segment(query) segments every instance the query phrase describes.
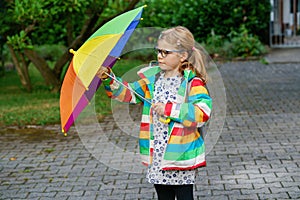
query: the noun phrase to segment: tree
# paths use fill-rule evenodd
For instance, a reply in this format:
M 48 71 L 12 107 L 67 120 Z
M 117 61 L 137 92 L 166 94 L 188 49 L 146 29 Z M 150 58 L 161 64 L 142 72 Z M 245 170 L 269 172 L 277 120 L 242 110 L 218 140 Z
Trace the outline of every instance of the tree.
M 269 0 L 242 0 L 238 1 L 234 0 L 186 0 L 182 1 L 178 0 L 143 0 L 144 3 L 148 5 L 147 11 L 144 15 L 145 21 L 142 25 L 149 26 L 170 27 L 180 25 L 187 27 L 192 31 L 197 41 L 200 42 L 206 41 L 207 37 L 211 35 L 212 29 L 216 35 L 221 35 L 225 37 L 232 31 L 238 31 L 241 25 L 244 25 L 250 32 L 252 34 L 259 36 L 259 40 L 264 40 L 268 34 L 268 26 L 271 6 Z
M 135 7 L 139 0 L 100 0 L 49 0 L 45 1 L 27 0 L 3 0 L 3 6 L 8 9 L 0 13 L 3 30 L 0 30 L 0 34 L 7 38 L 7 44 L 22 84 L 29 92 L 32 90 L 28 69 L 29 63 L 32 63 L 39 71 L 43 77 L 47 85 L 51 86 L 53 91 L 59 91 L 61 84 L 60 77 L 63 75 L 64 67 L 71 57 L 68 49 L 72 48 L 76 49 L 80 47 L 89 36 L 105 23 L 114 17 Z M 62 44 L 66 46 L 66 50 L 55 63 L 52 68 L 45 59 L 36 51 L 35 46 L 43 44 Z

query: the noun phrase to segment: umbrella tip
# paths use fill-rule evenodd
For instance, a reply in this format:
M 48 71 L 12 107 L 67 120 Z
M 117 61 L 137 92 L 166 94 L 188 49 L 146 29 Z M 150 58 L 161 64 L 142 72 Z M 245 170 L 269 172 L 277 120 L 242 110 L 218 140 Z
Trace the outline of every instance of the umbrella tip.
M 62 132 L 65 137 L 67 136 L 67 131 L 66 133 L 64 129 L 62 129 Z
M 76 52 L 75 50 L 71 49 L 68 51 L 74 55 Z

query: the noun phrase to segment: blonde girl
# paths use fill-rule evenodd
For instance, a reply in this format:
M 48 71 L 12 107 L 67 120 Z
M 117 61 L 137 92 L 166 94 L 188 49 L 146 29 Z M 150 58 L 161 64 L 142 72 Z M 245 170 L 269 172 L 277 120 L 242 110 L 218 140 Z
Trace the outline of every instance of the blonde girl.
M 116 77 L 109 68 L 101 68 L 98 73 L 99 78 L 103 80 L 108 96 L 123 102 L 127 102 L 135 104 L 139 103 L 143 103 L 139 140 L 139 146 L 142 163 L 148 167 L 147 176 L 148 182 L 154 185 L 159 200 L 175 200 L 189 200 L 193 199 L 193 185 L 195 182 L 196 170 L 197 168 L 206 166 L 205 155 L 205 148 L 203 139 L 197 128 L 203 126 L 210 116 L 212 105 L 212 101 L 205 87 L 207 80 L 207 74 L 205 68 L 205 61 L 203 52 L 195 47 L 195 41 L 191 32 L 186 27 L 178 26 L 164 31 L 160 34 L 156 48 L 158 65 L 153 67 L 148 67 L 141 69 L 138 73 L 141 79 L 132 83 L 128 83 L 120 78 Z M 162 117 L 168 120 L 161 120 Z

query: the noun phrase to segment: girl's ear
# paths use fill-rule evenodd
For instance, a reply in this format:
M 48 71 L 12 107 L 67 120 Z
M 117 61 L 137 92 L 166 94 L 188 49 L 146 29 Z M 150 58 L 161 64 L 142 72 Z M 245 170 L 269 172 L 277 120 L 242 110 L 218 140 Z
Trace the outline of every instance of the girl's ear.
M 185 52 L 181 53 L 181 54 L 180 58 L 181 56 L 180 61 L 183 62 L 186 60 L 187 60 L 188 56 L 188 52 Z

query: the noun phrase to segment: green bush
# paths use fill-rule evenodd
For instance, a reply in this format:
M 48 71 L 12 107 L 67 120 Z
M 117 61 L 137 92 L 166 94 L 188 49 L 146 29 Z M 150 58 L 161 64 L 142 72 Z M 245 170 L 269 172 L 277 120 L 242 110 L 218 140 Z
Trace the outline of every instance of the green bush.
M 254 56 L 259 56 L 267 52 L 264 46 L 260 41 L 257 36 L 250 34 L 244 25 L 242 25 L 239 30 L 239 32 L 233 31 L 229 34 L 231 43 L 230 52 L 232 53 L 231 57 L 245 57 L 243 58 Z
M 214 31 L 215 30 L 212 30 L 210 35 L 207 37 L 206 41 L 201 44 L 209 54 L 215 57 L 216 55 L 216 57 L 220 55 L 224 55 L 223 49 L 224 45 L 226 39 L 222 36 L 220 35 L 216 35 Z
M 211 35 L 211 30 L 214 30 L 215 34 L 226 38 L 231 31 L 238 31 L 240 26 L 244 24 L 250 34 L 257 35 L 259 39 L 265 43 L 267 43 L 268 28 L 270 11 L 270 0 L 242 0 L 238 1 L 234 0 L 187 0 L 183 1 L 179 0 L 145 0 L 141 2 L 148 5 L 143 15 L 144 20 L 141 24 L 146 27 L 151 27 L 155 26 L 160 27 L 170 27 L 178 25 L 186 26 L 188 28 L 193 32 L 197 41 L 201 43 L 205 41 L 208 36 Z
M 254 57 L 259 56 L 266 53 L 267 51 L 264 45 L 260 41 L 257 36 L 251 35 L 244 25 L 241 25 L 238 31 L 232 31 L 229 33 L 227 38 L 217 35 L 212 31 L 211 35 L 207 39 L 205 43 L 203 43 L 204 48 L 208 51 L 210 55 L 219 56 L 224 58 L 229 59 L 236 57 L 244 57 L 242 58 L 250 57 Z

